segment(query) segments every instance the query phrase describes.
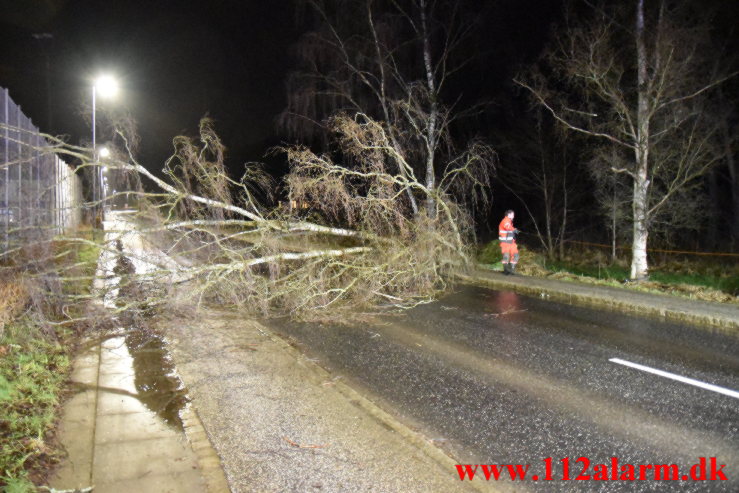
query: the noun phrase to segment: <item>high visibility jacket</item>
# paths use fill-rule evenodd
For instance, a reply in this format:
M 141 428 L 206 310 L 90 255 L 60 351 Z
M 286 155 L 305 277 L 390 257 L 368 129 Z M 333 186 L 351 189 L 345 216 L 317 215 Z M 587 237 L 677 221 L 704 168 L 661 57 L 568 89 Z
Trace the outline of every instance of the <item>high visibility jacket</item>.
M 513 226 L 512 219 L 507 216 L 505 216 L 499 225 L 499 239 L 501 243 L 514 243 L 514 233 L 515 227 Z

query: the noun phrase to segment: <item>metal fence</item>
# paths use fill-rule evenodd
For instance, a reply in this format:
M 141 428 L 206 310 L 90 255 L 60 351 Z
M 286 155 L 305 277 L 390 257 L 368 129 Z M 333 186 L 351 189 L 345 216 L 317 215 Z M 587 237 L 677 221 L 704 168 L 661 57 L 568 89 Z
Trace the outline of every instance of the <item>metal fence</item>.
M 40 240 L 73 229 L 81 222 L 82 186 L 80 177 L 76 175 L 73 169 L 54 152 L 54 148 L 41 134 L 39 130 L 10 97 L 7 88 L 0 91 L 0 229 L 5 249 L 11 243 Z

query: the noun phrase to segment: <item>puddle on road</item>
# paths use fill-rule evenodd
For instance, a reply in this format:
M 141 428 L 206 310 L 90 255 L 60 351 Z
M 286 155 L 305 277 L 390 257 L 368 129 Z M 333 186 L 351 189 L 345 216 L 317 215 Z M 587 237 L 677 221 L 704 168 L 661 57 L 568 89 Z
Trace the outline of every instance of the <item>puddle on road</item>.
M 189 401 L 187 391 L 177 373 L 165 339 L 159 334 L 146 328 L 146 313 L 136 295 L 140 294 L 141 285 L 132 275 L 135 270 L 132 261 L 120 253 L 102 260 L 98 275 L 103 282 L 97 288 L 104 289 L 103 306 L 111 308 L 110 317 L 101 317 L 101 327 L 119 328 L 96 334 L 86 341 L 75 361 L 72 385 L 78 392 L 70 397 L 62 417 L 60 442 L 68 451 L 68 457 L 57 470 L 52 480 L 57 491 L 70 491 L 76 485 L 98 482 L 116 484 L 131 480 L 136 482 L 136 489 L 151 491 L 182 491 L 182 474 L 198 468 L 198 459 L 185 436 L 183 421 Z M 145 471 L 139 476 L 129 478 L 131 471 Z M 122 244 L 119 240 L 114 247 L 122 253 Z M 205 491 L 204 485 L 192 490 Z
M 162 337 L 148 330 L 137 328 L 132 328 L 113 336 L 122 338 L 128 351 L 128 355 L 120 354 L 121 373 L 132 373 L 136 396 L 147 408 L 158 415 L 166 423 L 184 432 L 180 413 L 189 401 L 184 387 L 176 372 L 174 364 L 168 353 L 165 342 Z M 140 302 L 141 284 L 129 276 L 136 273 L 134 262 L 125 255 L 122 242 L 119 238 L 115 243 L 115 248 L 118 252 L 112 272 L 114 276 L 107 281 L 116 287 L 110 293 L 114 305 L 120 307 L 133 300 Z M 141 307 L 130 307 L 118 315 L 119 321 L 126 323 L 134 323 L 136 319 L 141 317 Z
M 165 423 L 176 431 L 184 433 L 184 429 L 181 414 L 190 401 L 187 390 L 178 375 L 173 361 L 169 354 L 166 342 L 160 335 L 147 330 L 135 328 L 116 331 L 90 341 L 83 347 L 81 355 L 99 345 L 102 351 L 101 355 L 102 367 L 98 370 L 102 378 L 115 376 L 114 382 L 109 382 L 98 387 L 100 392 L 117 393 L 135 398 L 148 411 L 157 419 Z M 94 389 L 89 383 L 73 382 L 73 386 L 80 391 Z
M 134 375 L 134 384 L 139 398 L 142 403 L 169 425 L 184 431 L 182 420 L 180 414 L 189 401 L 186 389 L 177 375 L 174 364 L 167 351 L 165 341 L 159 336 L 143 330 L 134 329 L 125 336 L 125 344 L 131 357 L 131 364 Z

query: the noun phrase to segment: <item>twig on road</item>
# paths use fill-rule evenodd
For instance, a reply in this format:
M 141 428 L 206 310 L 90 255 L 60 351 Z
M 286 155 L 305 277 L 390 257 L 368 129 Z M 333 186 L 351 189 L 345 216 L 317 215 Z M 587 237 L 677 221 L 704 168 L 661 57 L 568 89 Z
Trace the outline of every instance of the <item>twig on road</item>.
M 487 313 L 482 316 L 487 317 L 498 318 L 498 317 L 514 313 L 519 313 L 527 311 L 527 309 L 515 310 L 517 309 L 510 308 L 498 313 Z
M 312 444 L 306 445 L 295 442 L 286 437 L 282 437 L 287 443 L 296 448 L 307 449 L 315 449 L 324 448 L 328 446 L 328 444 Z

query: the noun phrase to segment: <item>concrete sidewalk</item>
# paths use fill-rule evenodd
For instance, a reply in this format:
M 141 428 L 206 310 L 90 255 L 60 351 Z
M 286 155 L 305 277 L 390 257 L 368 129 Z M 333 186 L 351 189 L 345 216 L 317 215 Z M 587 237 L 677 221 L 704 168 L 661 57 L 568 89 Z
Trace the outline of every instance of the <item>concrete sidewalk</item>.
M 133 492 L 141 493 L 184 492 L 222 492 L 229 491 L 217 457 L 212 449 L 197 417 L 190 409 L 182 413 L 185 432 L 166 423 L 143 403 L 136 387 L 132 359 L 123 337 L 119 336 L 92 343 L 76 359 L 71 379 L 72 385 L 77 391 L 64 406 L 58 437 L 67 452 L 67 457 L 50 481 L 50 487 L 60 490 L 94 488 L 95 493 Z
M 739 335 L 739 304 L 713 303 L 666 295 L 654 294 L 619 288 L 525 276 L 508 276 L 496 271 L 478 269 L 469 274 L 457 276 L 461 281 L 485 286 L 498 290 L 511 290 L 525 294 L 578 305 L 591 306 L 663 319 L 670 321 L 699 325 L 729 334 Z

